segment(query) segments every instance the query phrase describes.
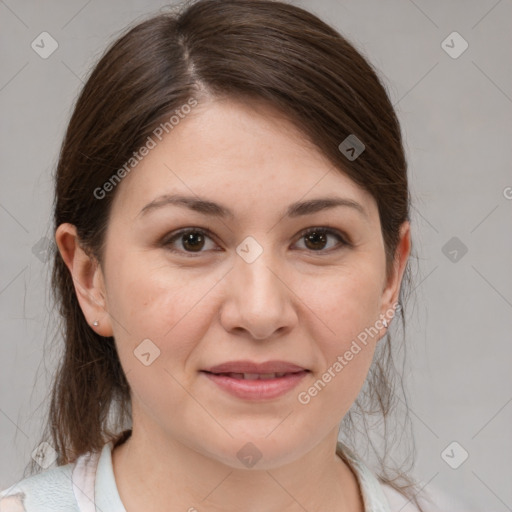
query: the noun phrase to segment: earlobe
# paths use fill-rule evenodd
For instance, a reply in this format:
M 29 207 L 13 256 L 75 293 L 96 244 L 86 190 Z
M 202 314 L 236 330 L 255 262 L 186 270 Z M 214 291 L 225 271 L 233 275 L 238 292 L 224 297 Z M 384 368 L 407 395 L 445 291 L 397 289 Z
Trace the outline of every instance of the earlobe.
M 64 223 L 57 228 L 55 235 L 55 240 L 61 256 L 69 271 L 73 280 L 76 295 L 83 313 L 89 325 L 99 334 L 106 337 L 113 335 L 110 318 L 106 306 L 106 291 L 101 267 L 96 258 L 86 252 L 80 245 L 75 225 Z

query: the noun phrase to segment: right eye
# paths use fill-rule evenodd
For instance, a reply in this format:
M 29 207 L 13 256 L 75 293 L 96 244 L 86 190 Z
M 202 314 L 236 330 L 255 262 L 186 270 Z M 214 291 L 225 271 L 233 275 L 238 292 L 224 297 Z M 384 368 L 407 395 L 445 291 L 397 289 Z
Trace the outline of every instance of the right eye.
M 213 241 L 210 235 L 210 231 L 202 228 L 185 228 L 172 233 L 162 241 L 162 245 L 169 249 L 170 251 L 175 253 L 184 254 L 188 256 L 194 254 L 200 254 L 205 245 L 207 239 L 211 240 L 216 245 Z M 175 244 L 180 244 L 183 249 L 176 249 Z

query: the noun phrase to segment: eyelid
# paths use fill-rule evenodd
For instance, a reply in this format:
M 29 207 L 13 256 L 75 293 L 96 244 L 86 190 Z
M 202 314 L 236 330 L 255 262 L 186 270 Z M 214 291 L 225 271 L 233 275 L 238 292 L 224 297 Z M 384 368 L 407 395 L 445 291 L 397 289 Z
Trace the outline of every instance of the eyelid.
M 305 229 L 299 233 L 299 238 L 311 232 L 324 232 L 329 235 L 329 234 L 338 237 L 343 244 L 348 245 L 352 245 L 350 239 L 346 233 L 342 231 L 337 228 L 326 225 L 315 226 Z

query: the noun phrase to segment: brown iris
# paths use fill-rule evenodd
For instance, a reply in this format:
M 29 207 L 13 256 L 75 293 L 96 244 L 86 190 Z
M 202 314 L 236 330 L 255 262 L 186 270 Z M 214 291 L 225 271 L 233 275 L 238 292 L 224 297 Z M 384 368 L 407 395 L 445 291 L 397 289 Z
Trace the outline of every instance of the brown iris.
M 315 250 L 322 249 L 327 242 L 327 236 L 325 232 L 315 231 L 304 235 L 305 242 L 307 247 Z M 313 247 L 308 247 L 308 242 L 313 243 Z
M 204 244 L 204 236 L 200 232 L 194 231 L 196 232 L 190 232 L 182 236 L 183 246 L 188 250 L 199 251 L 203 248 Z

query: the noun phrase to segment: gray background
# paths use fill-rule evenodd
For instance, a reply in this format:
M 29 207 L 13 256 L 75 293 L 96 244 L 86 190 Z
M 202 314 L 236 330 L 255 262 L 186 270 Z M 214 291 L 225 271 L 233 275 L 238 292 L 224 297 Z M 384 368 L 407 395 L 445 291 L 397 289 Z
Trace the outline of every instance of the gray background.
M 512 4 L 510 0 L 454 1 L 348 1 L 321 0 L 297 2 L 336 27 L 362 50 L 381 73 L 401 119 L 409 161 L 413 202 L 413 237 L 417 258 L 415 274 L 416 297 L 408 327 L 409 395 L 418 454 L 414 475 L 426 486 L 437 486 L 487 512 L 512 510 L 512 381 L 510 369 L 512 350 L 512 174 L 509 167 L 512 160 L 512 74 L 510 52 L 512 45 Z M 156 0 L 120 1 L 48 1 L 0 0 L 1 73 L 0 78 L 0 153 L 2 184 L 0 191 L 1 262 L 0 273 L 1 330 L 0 363 L 0 490 L 15 482 L 38 443 L 44 407 L 39 406 L 48 392 L 48 376 L 56 361 L 44 354 L 45 339 L 53 333 L 48 314 L 48 266 L 44 254 L 44 237 L 49 235 L 52 194 L 52 175 L 71 107 L 85 75 L 102 50 L 126 25 L 160 9 L 166 3 Z M 51 56 L 44 60 L 30 46 L 42 31 L 49 32 L 60 46 Z M 466 51 L 454 59 L 446 53 L 441 43 L 455 30 L 470 44 Z M 455 463 L 466 449 L 470 458 L 453 470 L 440 455 L 453 440 L 461 446 L 448 452 Z M 461 50 L 461 40 L 448 41 L 454 51 Z

